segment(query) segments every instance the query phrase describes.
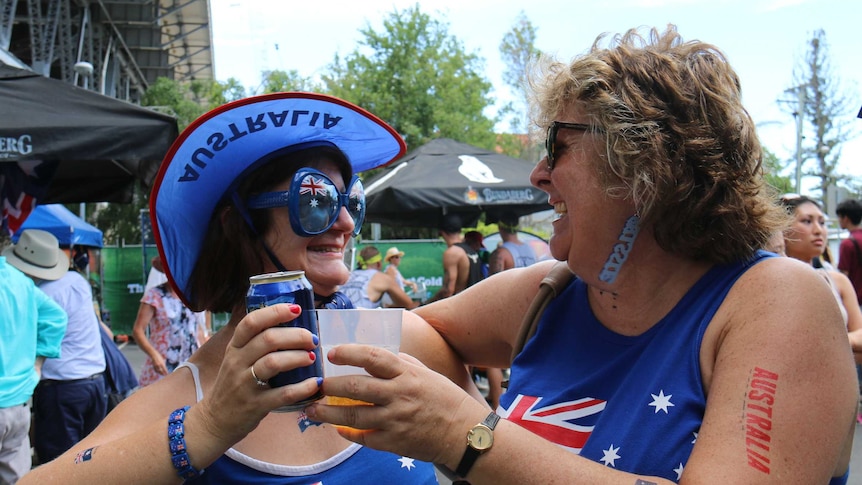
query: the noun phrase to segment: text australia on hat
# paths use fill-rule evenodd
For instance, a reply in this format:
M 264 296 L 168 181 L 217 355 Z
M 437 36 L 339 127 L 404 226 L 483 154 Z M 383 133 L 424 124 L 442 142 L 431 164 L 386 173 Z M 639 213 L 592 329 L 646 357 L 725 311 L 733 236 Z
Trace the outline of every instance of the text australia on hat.
M 226 132 L 216 131 L 207 137 L 207 146 L 197 148 L 190 157 L 191 164 L 186 164 L 184 173 L 177 181 L 186 182 L 196 181 L 200 177 L 199 169 L 206 169 L 208 160 L 214 159 L 216 153 L 225 149 L 233 142 L 246 136 L 261 132 L 271 128 L 282 128 L 289 119 L 289 126 L 296 126 L 307 122 L 307 126 L 318 126 L 327 130 L 336 126 L 341 120 L 342 116 L 334 116 L 329 113 L 305 110 L 286 110 L 279 113 L 270 111 L 251 116 L 245 117 L 245 126 L 241 127 L 234 122 L 228 123 Z

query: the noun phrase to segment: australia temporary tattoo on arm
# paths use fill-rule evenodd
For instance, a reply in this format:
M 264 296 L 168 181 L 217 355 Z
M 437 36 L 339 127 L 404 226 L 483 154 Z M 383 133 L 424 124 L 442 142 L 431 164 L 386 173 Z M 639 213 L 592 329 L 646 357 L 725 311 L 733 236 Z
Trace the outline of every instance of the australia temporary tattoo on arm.
M 74 461 L 75 464 L 79 464 L 88 461 L 92 459 L 94 454 L 97 447 L 93 447 L 78 453 Z
M 748 465 L 757 470 L 766 474 L 770 474 L 770 460 L 769 455 L 771 443 L 772 415 L 777 387 L 778 374 L 769 371 L 755 366 L 752 374 L 747 393 L 744 414 L 746 451 Z

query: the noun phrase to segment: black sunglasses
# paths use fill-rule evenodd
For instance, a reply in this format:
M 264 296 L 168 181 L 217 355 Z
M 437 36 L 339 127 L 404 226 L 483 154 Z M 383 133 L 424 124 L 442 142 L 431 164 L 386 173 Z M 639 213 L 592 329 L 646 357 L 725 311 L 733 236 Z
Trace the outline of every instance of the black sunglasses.
M 548 171 L 553 170 L 556 161 L 555 158 L 555 150 L 557 134 L 560 128 L 572 129 L 587 132 L 596 129 L 589 125 L 580 123 L 573 123 L 557 121 L 552 121 L 548 128 L 545 146 L 547 153 L 546 162 L 547 160 Z

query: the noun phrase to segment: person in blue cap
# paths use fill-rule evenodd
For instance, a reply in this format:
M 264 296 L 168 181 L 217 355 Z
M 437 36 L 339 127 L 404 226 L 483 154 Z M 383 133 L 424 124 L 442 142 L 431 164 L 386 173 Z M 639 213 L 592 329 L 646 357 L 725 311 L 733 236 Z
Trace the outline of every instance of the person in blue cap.
M 293 304 L 274 305 L 246 314 L 245 297 L 251 275 L 301 269 L 313 287 L 317 308 L 350 308 L 353 304 L 337 290 L 350 276 L 343 255 L 350 239 L 359 233 L 365 214 L 364 190 L 356 172 L 386 165 L 405 153 L 405 142 L 391 127 L 363 109 L 336 98 L 313 93 L 277 93 L 244 99 L 215 109 L 191 124 L 171 147 L 154 182 L 150 203 L 155 238 L 168 281 L 185 304 L 196 311 L 231 312 L 230 321 L 174 372 L 123 401 L 94 432 L 60 458 L 31 472 L 22 483 L 98 483 L 170 483 L 182 478 L 188 483 L 279 483 L 421 484 L 438 482 L 432 464 L 354 444 L 340 436 L 334 426 L 313 421 L 302 412 L 270 412 L 316 394 L 323 381 L 315 378 L 272 389 L 265 381 L 281 372 L 312 364 L 319 338 L 303 328 L 279 327 L 277 323 L 293 320 L 303 310 Z M 452 358 L 451 373 L 468 382 L 467 371 Z M 420 327 L 417 331 L 435 337 L 433 329 Z M 423 353 L 407 344 L 403 349 Z

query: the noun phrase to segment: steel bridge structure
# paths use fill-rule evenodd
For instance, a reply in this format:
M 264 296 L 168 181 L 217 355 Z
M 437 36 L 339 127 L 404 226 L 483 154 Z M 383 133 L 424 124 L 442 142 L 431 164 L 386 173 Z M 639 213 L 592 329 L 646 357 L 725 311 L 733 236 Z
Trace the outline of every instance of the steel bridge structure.
M 177 81 L 214 80 L 210 8 L 209 0 L 0 0 L 0 62 L 30 69 L 40 74 L 137 104 L 146 90 L 158 77 L 166 77 Z

